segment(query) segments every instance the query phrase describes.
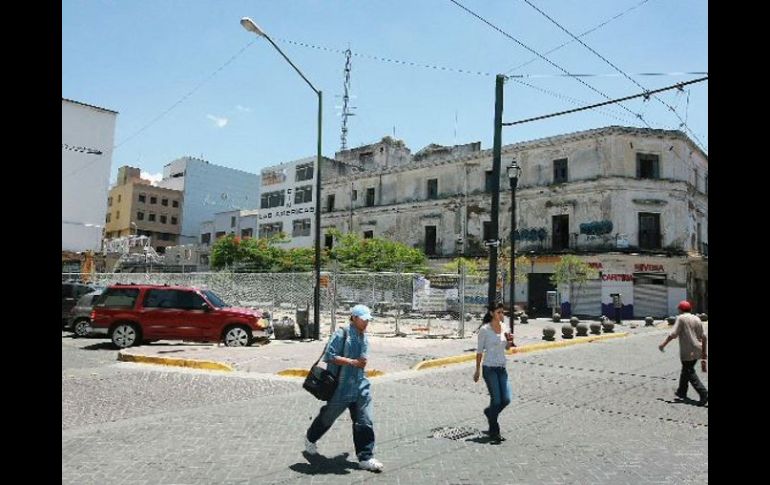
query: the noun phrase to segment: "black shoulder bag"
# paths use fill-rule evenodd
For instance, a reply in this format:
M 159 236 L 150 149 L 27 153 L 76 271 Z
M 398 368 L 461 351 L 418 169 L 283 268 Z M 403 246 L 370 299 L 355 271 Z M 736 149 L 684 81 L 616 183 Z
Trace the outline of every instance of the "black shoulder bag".
M 318 364 L 326 351 L 326 346 L 315 363 L 314 363 L 304 381 L 303 386 L 306 390 L 318 399 L 324 401 L 328 401 L 333 395 L 337 387 L 339 380 L 339 375 L 341 371 L 341 366 L 339 366 L 336 375 L 326 369 L 319 366 Z M 342 349 L 342 356 L 344 357 L 345 351 L 345 347 L 347 336 L 347 329 L 343 327 L 344 335 Z

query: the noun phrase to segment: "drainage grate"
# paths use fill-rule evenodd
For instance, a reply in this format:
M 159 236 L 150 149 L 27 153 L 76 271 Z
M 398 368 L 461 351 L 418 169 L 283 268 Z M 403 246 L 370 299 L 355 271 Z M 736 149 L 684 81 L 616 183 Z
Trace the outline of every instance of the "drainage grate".
M 480 431 L 471 427 L 442 427 L 431 430 L 432 436 L 434 438 L 444 438 L 454 440 L 461 440 L 472 436 L 481 435 Z

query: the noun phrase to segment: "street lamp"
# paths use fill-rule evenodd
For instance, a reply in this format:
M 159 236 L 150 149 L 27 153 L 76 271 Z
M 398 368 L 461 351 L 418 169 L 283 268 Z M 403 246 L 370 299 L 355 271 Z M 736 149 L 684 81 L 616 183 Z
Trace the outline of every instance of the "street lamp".
M 241 25 L 248 31 L 253 33 L 268 40 L 271 44 L 294 69 L 317 95 L 318 99 L 317 145 L 316 189 L 315 218 L 315 265 L 314 269 L 315 275 L 314 300 L 314 323 L 313 338 L 319 340 L 320 324 L 320 280 L 321 264 L 320 237 L 321 215 L 321 166 L 322 134 L 322 91 L 316 89 L 313 85 L 297 67 L 281 50 L 269 36 L 254 22 L 248 17 L 243 17 L 240 21 Z
M 507 173 L 510 181 L 511 191 L 511 233 L 510 276 L 511 280 L 510 285 L 510 323 L 511 335 L 514 331 L 515 289 L 515 242 L 514 238 L 516 229 L 516 190 L 519 177 L 521 172 L 521 168 L 514 159 L 507 168 Z

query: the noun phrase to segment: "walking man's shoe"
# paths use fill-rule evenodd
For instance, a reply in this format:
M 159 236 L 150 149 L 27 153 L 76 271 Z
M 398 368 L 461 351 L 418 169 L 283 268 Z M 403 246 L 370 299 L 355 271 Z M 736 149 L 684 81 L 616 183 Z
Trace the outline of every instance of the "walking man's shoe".
M 680 393 L 678 390 L 677 392 L 676 390 L 675 395 L 678 399 L 685 400 L 687 399 L 686 393 Z
M 360 468 L 366 470 L 378 472 L 382 471 L 384 466 L 381 462 L 374 458 L 371 458 L 367 460 L 361 460 L 359 463 Z
M 698 402 L 698 406 L 704 406 L 708 401 L 708 394 L 706 393 L 705 395 L 701 396 L 700 400 Z
M 311 455 L 317 455 L 318 453 L 317 446 L 315 443 L 311 442 L 305 436 L 305 452 Z

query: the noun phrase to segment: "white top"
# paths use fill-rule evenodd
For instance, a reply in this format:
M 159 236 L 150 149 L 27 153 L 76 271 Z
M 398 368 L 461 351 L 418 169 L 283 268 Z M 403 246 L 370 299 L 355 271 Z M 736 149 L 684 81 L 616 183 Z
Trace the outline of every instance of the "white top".
M 485 353 L 483 360 L 483 365 L 493 367 L 505 367 L 506 363 L 505 353 L 507 346 L 507 342 L 505 338 L 504 331 L 501 325 L 501 332 L 498 334 L 491 328 L 490 324 L 485 324 L 479 330 L 478 335 L 477 354 Z

